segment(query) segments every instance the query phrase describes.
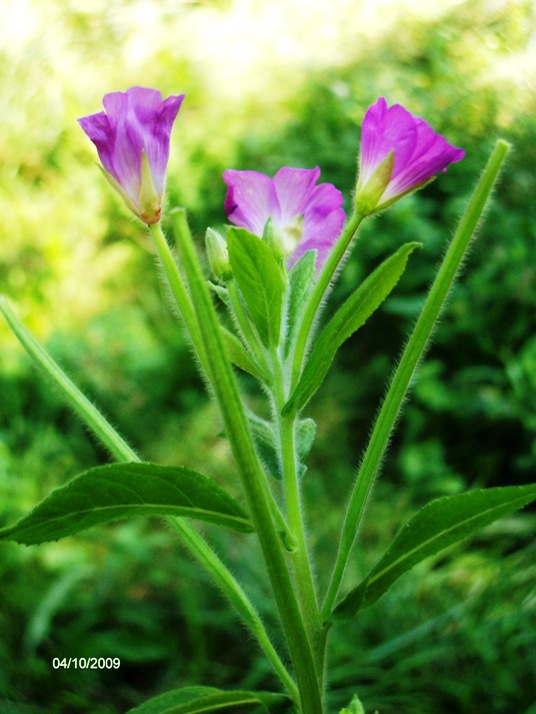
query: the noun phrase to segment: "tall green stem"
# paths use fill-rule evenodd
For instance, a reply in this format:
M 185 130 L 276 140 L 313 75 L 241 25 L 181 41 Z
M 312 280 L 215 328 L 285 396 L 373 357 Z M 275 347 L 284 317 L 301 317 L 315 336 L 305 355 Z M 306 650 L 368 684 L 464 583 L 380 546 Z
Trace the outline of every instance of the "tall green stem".
M 443 260 L 414 329 L 393 378 L 377 419 L 351 495 L 342 531 L 338 552 L 329 587 L 322 610 L 323 617 L 327 618 L 333 608 L 346 566 L 376 474 L 380 466 L 399 413 L 419 361 L 424 351 L 473 234 L 487 202 L 509 146 L 505 141 L 498 141 Z
M 119 460 L 136 461 L 138 457 L 131 447 L 120 437 L 107 420 L 79 389 L 43 348 L 17 317 L 5 297 L 0 296 L 0 310 L 19 341 L 32 358 L 61 391 L 83 421 L 88 424 L 96 436 L 115 458 Z
M 287 417 L 281 416 L 281 411 L 287 399 L 281 362 L 278 352 L 274 349 L 272 353 L 275 404 L 277 416 L 283 477 L 288 521 L 291 532 L 296 540 L 296 547 L 290 557 L 294 568 L 296 585 L 302 613 L 316 660 L 319 677 L 321 676 L 317 646 L 321 625 L 319 610 L 309 556 L 307 549 L 296 459 L 295 436 L 294 437 L 295 417 L 291 415 Z
M 238 612 L 257 640 L 277 674 L 292 698 L 297 699 L 298 695 L 297 687 L 278 655 L 267 633 L 257 612 L 238 583 L 209 546 L 197 532 L 182 519 L 169 519 L 172 526 L 193 555 L 215 579 L 220 588 Z
M 174 258 L 162 230 L 160 222 L 149 226 L 159 258 L 166 275 L 169 285 L 182 319 L 196 351 L 203 369 L 208 373 L 208 363 L 200 334 L 200 330 L 195 311 Z
M 66 399 L 75 409 L 82 420 L 102 443 L 108 448 L 118 462 L 140 462 L 139 457 L 99 411 L 85 396 L 22 324 L 4 297 L 0 297 L 0 308 L 11 328 L 32 359 L 41 367 L 61 391 Z M 169 522 L 193 555 L 208 572 L 233 605 L 259 643 L 290 695 L 296 698 L 297 692 L 296 686 L 279 657 L 255 609 L 238 583 L 227 568 L 204 540 L 190 524 L 183 519 L 168 518 Z
M 174 213 L 176 234 L 193 301 L 196 307 L 205 352 L 208 361 L 212 384 L 222 415 L 227 435 L 229 439 L 253 522 L 256 529 L 295 669 L 303 714 L 322 714 L 321 698 L 312 653 L 281 545 L 262 483 L 264 476 L 254 445 L 235 377 L 223 343 L 220 327 L 210 295 L 199 266 L 184 211 L 178 211 Z

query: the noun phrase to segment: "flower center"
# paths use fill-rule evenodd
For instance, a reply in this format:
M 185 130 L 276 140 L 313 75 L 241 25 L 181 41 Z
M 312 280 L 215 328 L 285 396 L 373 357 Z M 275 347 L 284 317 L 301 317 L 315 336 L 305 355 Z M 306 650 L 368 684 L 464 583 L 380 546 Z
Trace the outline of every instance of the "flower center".
M 283 241 L 286 254 L 290 255 L 294 252 L 301 241 L 303 233 L 303 215 L 298 215 L 293 218 L 292 221 L 281 227 L 281 234 Z

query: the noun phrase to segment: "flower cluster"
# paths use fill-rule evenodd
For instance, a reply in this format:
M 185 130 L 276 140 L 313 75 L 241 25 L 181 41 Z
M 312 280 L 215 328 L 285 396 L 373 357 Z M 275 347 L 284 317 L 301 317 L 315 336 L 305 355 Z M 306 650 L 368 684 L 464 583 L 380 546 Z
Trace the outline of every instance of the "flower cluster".
M 185 95 L 170 96 L 165 101 L 157 90 L 133 86 L 127 91 L 107 94 L 103 99 L 104 111 L 78 119 L 81 126 L 97 148 L 105 176 L 119 193 L 133 213 L 148 225 L 158 222 L 160 218 L 172 127 Z M 342 193 L 330 183 L 318 183 L 321 170 L 283 167 L 272 178 L 254 171 L 226 170 L 223 175 L 227 188 L 224 208 L 230 222 L 262 237 L 269 221 L 278 247 L 289 269 L 306 251 L 315 250 L 317 272 L 321 269 L 339 236 L 345 220 Z M 367 111 L 363 120 L 358 182 L 355 201 L 357 211 L 364 216 L 381 210 L 409 192 L 421 187 L 450 164 L 464 158 L 464 151 L 450 144 L 421 118 L 414 116 L 399 104 L 389 107 L 381 96 Z

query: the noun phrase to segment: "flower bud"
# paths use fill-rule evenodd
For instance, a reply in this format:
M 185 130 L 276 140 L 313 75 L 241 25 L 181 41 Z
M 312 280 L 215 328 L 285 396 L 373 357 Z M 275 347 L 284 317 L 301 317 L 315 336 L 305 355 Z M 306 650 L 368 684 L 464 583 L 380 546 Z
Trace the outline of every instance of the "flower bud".
M 265 224 L 262 238 L 270 248 L 276 260 L 279 264 L 283 264 L 286 257 L 285 243 L 281 232 L 274 225 L 272 218 L 270 216 Z
M 207 230 L 205 239 L 207 255 L 211 270 L 215 278 L 223 282 L 228 281 L 232 276 L 228 253 L 227 244 L 224 238 L 216 231 L 209 227 Z

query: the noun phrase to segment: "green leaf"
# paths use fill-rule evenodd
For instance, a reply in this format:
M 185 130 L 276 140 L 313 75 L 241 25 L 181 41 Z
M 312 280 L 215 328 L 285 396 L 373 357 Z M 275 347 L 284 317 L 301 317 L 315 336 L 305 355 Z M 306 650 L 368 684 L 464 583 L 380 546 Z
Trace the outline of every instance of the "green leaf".
M 338 714 L 365 714 L 365 710 L 357 694 L 355 694 L 350 703 L 348 707 L 343 708 Z
M 464 539 L 480 529 L 536 500 L 536 485 L 503 487 L 471 491 L 467 493 L 439 498 L 428 504 L 412 517 L 395 538 L 390 547 L 368 576 L 337 605 L 332 614 L 337 618 L 350 618 L 360 609 L 371 605 L 405 572 L 424 559 L 455 543 Z
M 291 270 L 289 277 L 289 290 L 287 314 L 288 330 L 285 343 L 285 357 L 290 353 L 297 331 L 298 324 L 308 298 L 314 284 L 315 272 L 316 251 L 312 250 L 306 252 L 298 261 Z
M 167 515 L 193 518 L 225 526 L 240 532 L 251 532 L 253 528 L 240 504 L 211 479 L 185 467 L 159 465 L 141 462 L 108 465 L 93 468 L 79 475 L 63 486 L 53 491 L 27 515 L 14 525 L 0 530 L 0 538 L 14 540 L 28 545 L 55 540 L 77 533 L 92 526 L 118 519 L 143 515 Z
M 230 303 L 229 293 L 227 287 L 218 284 L 210 281 L 206 281 L 209 287 L 217 296 L 226 307 L 228 307 Z
M 297 454 L 300 460 L 303 461 L 309 453 L 313 445 L 316 434 L 316 422 L 311 418 L 307 418 L 298 421 L 296 427 L 296 433 L 295 437 Z
M 343 304 L 320 334 L 314 345 L 297 386 L 282 412 L 285 415 L 298 412 L 314 394 L 322 382 L 338 349 L 357 329 L 361 327 L 386 298 L 396 285 L 404 271 L 409 256 L 420 244 L 412 242 L 404 245 L 377 268 Z
M 300 477 L 304 476 L 307 470 L 307 467 L 304 462 L 310 451 L 313 445 L 316 434 L 316 422 L 310 418 L 297 420 L 295 434 L 296 449 L 298 460 L 298 473 Z
M 286 286 L 282 273 L 268 245 L 258 237 L 242 228 L 231 228 L 227 237 L 229 256 L 233 276 L 237 283 L 264 346 L 277 346 L 280 338 L 281 319 L 283 295 Z
M 226 691 L 211 687 L 199 686 L 192 686 L 170 691 L 151 699 L 139 706 L 129 710 L 126 714 L 196 714 L 200 712 L 209 712 L 230 707 L 249 705 L 261 705 L 264 709 L 268 709 L 272 706 L 288 701 L 286 695 L 282 694 L 266 692 L 255 692 L 238 690 L 232 691 Z
M 255 377 L 262 382 L 266 382 L 267 378 L 264 372 L 253 357 L 244 346 L 238 337 L 225 328 L 221 328 L 223 336 L 230 360 L 238 367 Z
M 251 429 L 255 442 L 258 453 L 264 465 L 272 476 L 278 480 L 282 480 L 281 464 L 276 445 L 277 441 L 277 437 L 273 423 L 259 417 L 252 412 L 249 412 L 248 417 Z

